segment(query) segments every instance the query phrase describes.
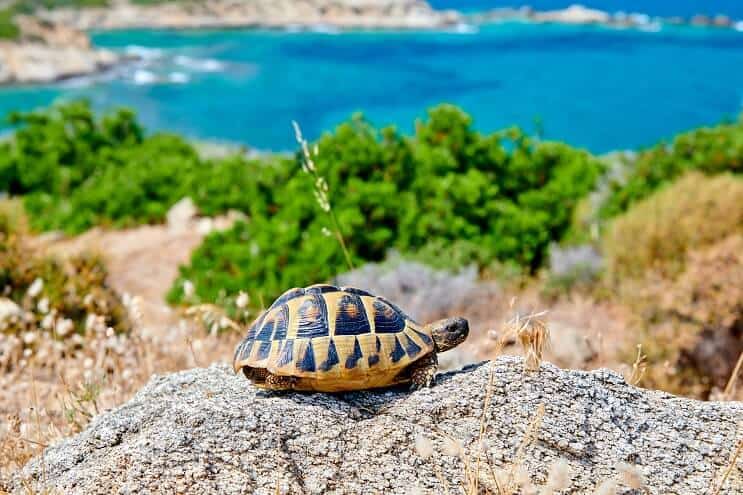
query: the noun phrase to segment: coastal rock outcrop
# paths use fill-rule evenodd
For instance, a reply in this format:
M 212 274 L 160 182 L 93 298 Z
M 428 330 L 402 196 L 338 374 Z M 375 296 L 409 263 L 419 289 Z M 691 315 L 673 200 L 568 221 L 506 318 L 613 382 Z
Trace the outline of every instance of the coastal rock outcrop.
M 618 375 L 605 369 L 591 372 L 562 370 L 545 363 L 537 373 L 526 373 L 520 358 L 501 357 L 497 361 L 471 366 L 460 371 L 439 376 L 434 388 L 411 393 L 401 389 L 338 394 L 265 393 L 257 390 L 223 364 L 154 378 L 126 404 L 96 417 L 84 432 L 49 448 L 17 474 L 13 491 L 47 487 L 71 494 L 148 493 L 266 493 L 459 493 L 464 486 L 495 490 L 495 478 L 501 485 L 520 482 L 525 494 L 528 486 L 546 484 L 575 493 L 592 493 L 601 484 L 605 493 L 705 493 L 722 481 L 738 441 L 736 429 L 743 416 L 742 403 L 700 402 L 631 387 Z M 729 471 L 719 493 L 739 493 L 741 459 Z
M 86 33 L 62 24 L 36 18 L 31 16 L 21 15 L 13 19 L 20 31 L 19 39 L 0 42 L 0 84 L 19 84 L 52 82 L 80 75 L 95 73 L 109 68 L 122 61 L 123 57 L 111 51 L 93 48 Z
M 435 28 L 458 23 L 460 15 L 454 12 L 434 10 L 425 0 L 256 0 L 249 2 L 234 0 L 201 0 L 194 2 L 168 2 L 145 4 L 121 1 L 107 7 L 78 9 L 62 8 L 36 12 L 39 17 L 83 30 L 96 29 L 121 29 L 138 27 L 159 28 L 252 27 L 308 27 L 320 25 L 341 28 Z

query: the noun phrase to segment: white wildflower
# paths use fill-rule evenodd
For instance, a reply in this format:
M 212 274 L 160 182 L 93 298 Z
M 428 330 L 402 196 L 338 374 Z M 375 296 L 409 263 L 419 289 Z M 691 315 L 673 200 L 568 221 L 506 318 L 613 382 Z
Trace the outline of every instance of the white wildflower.
M 184 298 L 189 299 L 193 297 L 195 290 L 194 284 L 189 280 L 185 280 L 183 283 L 183 290 Z
M 236 305 L 239 309 L 243 309 L 247 307 L 249 303 L 249 296 L 246 292 L 240 291 L 236 299 L 235 303 Z
M 83 367 L 86 369 L 90 369 L 92 368 L 94 364 L 94 360 L 91 358 L 86 358 L 83 362 Z
M 24 358 L 28 358 L 32 356 L 33 352 L 30 348 L 26 348 L 23 352 L 23 356 Z
M 326 227 L 322 227 L 321 232 L 324 236 L 329 237 L 333 236 L 332 235 L 332 232 Z
M 25 332 L 23 335 L 23 341 L 26 345 L 30 345 L 34 343 L 36 341 L 37 335 L 35 332 L 28 331 L 30 332 Z
M 27 295 L 32 298 L 37 297 L 41 292 L 43 288 L 44 284 L 43 280 L 40 278 L 36 278 L 32 284 L 31 284 L 27 290 Z
M 74 324 L 72 320 L 63 318 L 58 320 L 56 326 L 56 332 L 58 335 L 63 337 L 71 333 L 74 329 Z
M 38 311 L 42 314 L 45 314 L 49 312 L 49 299 L 45 297 L 38 301 L 37 306 Z
M 45 330 L 51 330 L 54 325 L 54 315 L 50 313 L 50 314 L 46 315 L 41 321 L 41 327 Z

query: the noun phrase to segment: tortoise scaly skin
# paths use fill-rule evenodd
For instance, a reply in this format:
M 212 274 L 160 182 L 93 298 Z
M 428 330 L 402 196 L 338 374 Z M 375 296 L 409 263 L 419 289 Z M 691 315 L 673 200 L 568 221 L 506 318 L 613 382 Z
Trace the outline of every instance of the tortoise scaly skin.
M 465 340 L 469 332 L 467 320 L 460 318 L 444 319 L 422 327 L 391 302 L 360 289 L 319 284 L 304 288 L 293 288 L 281 295 L 249 328 L 246 336 L 236 349 L 233 363 L 235 371 L 242 371 L 256 386 L 267 389 L 336 392 L 375 388 L 407 383 L 414 389 L 432 386 L 438 366 L 437 353 L 451 349 Z

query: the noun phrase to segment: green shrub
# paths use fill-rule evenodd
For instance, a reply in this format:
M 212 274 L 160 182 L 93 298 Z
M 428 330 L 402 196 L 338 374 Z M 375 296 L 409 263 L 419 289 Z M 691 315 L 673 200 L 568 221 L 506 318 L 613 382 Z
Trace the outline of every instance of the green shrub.
M 514 263 L 532 271 L 541 265 L 551 241 L 559 240 L 569 225 L 575 205 L 592 187 L 602 168 L 589 154 L 558 143 L 544 143 L 532 139 L 516 128 L 486 136 L 473 131 L 470 117 L 454 106 L 443 105 L 430 110 L 427 121 L 419 122 L 414 137 L 403 137 L 394 128 L 376 129 L 359 115 L 341 125 L 331 134 L 325 134 L 317 144 L 318 154 L 312 158 L 319 173 L 329 184 L 328 196 L 353 263 L 382 260 L 390 248 L 446 269 L 475 263 L 483 269 L 494 263 Z M 248 289 L 254 301 L 268 301 L 289 287 L 328 279 L 346 267 L 343 253 L 333 236 L 326 235 L 333 225 L 314 198 L 313 178 L 301 171 L 301 156 L 291 169 L 281 169 L 281 182 L 275 184 L 268 206 L 261 210 L 253 205 L 250 219 L 225 232 L 214 233 L 193 253 L 191 264 L 181 269 L 181 275 L 170 294 L 171 302 L 180 300 L 185 279 L 194 283 L 201 300 L 213 300 Z M 257 195 L 256 202 L 266 197 Z
M 686 175 L 675 183 L 633 206 L 628 212 L 616 218 L 604 238 L 604 249 L 609 277 L 614 280 L 643 277 L 652 270 L 659 270 L 671 276 L 683 269 L 683 262 L 688 251 L 709 245 L 735 232 L 743 232 L 743 179 L 729 174 L 707 177 L 697 171 Z
M 641 152 L 630 166 L 629 173 L 625 178 L 615 179 L 609 184 L 610 192 L 599 213 L 600 217 L 605 219 L 613 217 L 625 211 L 633 204 L 652 194 L 657 189 L 669 183 L 687 171 L 696 170 L 709 175 L 726 172 L 737 174 L 743 172 L 743 114 L 737 123 L 722 124 L 715 127 L 697 129 L 677 136 L 671 144 L 661 143 L 651 149 Z
M 22 195 L 34 230 L 58 229 L 77 234 L 95 225 L 123 226 L 162 221 L 171 206 L 185 196 L 190 196 L 204 214 L 214 215 L 232 209 L 267 214 L 275 184 L 284 180 L 290 167 L 280 159 L 250 160 L 238 156 L 209 161 L 201 159 L 193 146 L 180 137 L 163 133 L 146 136 L 131 110 L 117 110 L 97 119 L 86 102 L 73 102 L 36 112 L 11 114 L 10 121 L 18 127 L 13 139 L 0 145 L 0 189 L 15 195 Z
M 11 9 L 0 10 L 0 39 L 7 39 L 12 40 L 17 39 L 20 35 L 20 30 L 14 21 L 13 18 L 15 14 Z

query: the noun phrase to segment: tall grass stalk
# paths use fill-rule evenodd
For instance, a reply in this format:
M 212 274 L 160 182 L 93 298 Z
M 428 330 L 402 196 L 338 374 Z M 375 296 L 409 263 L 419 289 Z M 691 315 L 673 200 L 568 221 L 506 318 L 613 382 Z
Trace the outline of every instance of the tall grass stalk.
M 348 250 L 336 216 L 332 208 L 328 195 L 328 185 L 326 180 L 318 172 L 313 159 L 313 153 L 315 156 L 319 153 L 317 147 L 311 152 L 308 143 L 303 137 L 299 124 L 294 120 L 292 124 L 294 128 L 296 141 L 300 145 L 302 152 L 302 170 L 312 176 L 314 180 L 314 191 L 316 199 L 322 210 L 327 213 L 332 224 L 333 233 L 343 252 L 346 261 L 350 270 L 354 269 L 350 254 Z

